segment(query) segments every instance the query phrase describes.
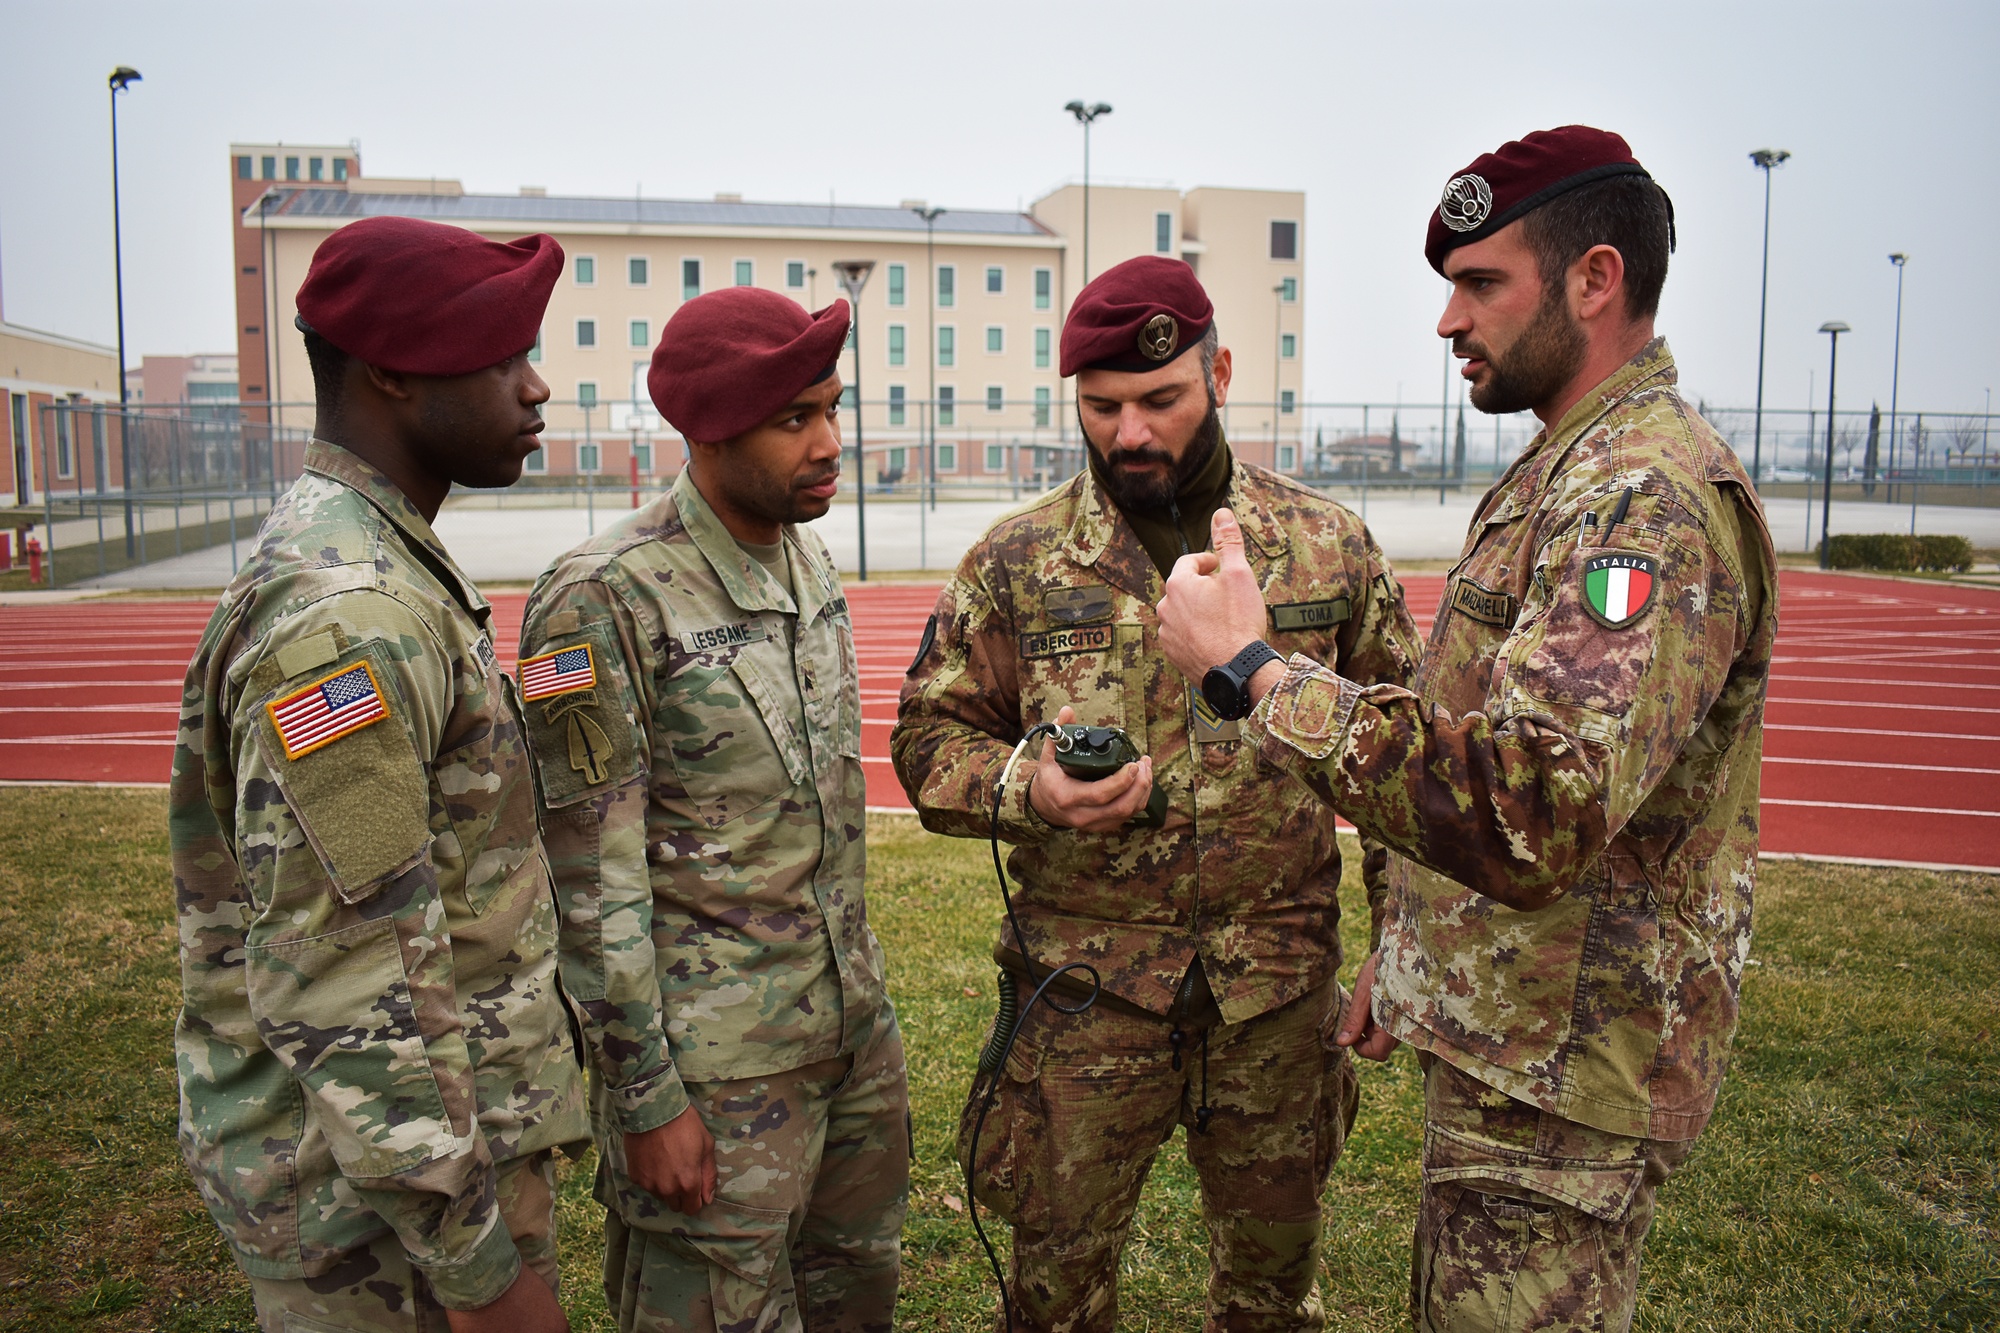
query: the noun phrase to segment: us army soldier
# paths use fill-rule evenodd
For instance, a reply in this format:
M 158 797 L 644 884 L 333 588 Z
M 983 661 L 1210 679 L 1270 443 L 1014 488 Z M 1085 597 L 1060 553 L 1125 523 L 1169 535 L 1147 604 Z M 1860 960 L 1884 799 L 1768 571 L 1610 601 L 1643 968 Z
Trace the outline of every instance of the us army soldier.
M 1418 642 L 1392 571 L 1356 516 L 1303 486 L 1232 456 L 1217 415 L 1230 387 L 1231 355 L 1219 342 L 1210 301 L 1186 263 L 1148 256 L 1113 267 L 1079 293 L 1062 334 L 1061 373 L 1074 376 L 1090 470 L 996 523 L 972 548 L 943 592 L 905 682 L 891 748 L 900 778 L 928 829 L 986 839 L 999 795 L 998 835 L 1009 843 L 1023 938 L 1004 930 L 995 954 L 1022 995 L 1051 968 L 1086 961 L 1100 972 L 1104 993 L 1080 1016 L 1030 1009 L 985 1121 L 973 1167 L 979 1197 L 1014 1227 L 1011 1299 L 1025 1329 L 1108 1330 L 1117 1324 L 1116 1267 L 1142 1186 L 1161 1144 L 1182 1124 L 1212 1238 L 1209 1325 L 1241 1329 L 1318 1328 L 1319 1195 L 1356 1112 L 1353 1064 L 1336 1044 L 1340 854 L 1331 813 L 1197 698 L 1158 651 L 1153 612 L 1164 574 L 1224 503 L 1246 514 L 1257 578 L 1274 604 L 1267 632 L 1280 643 L 1336 661 L 1358 678 L 1404 685 L 1412 679 Z M 1067 777 L 1046 742 L 1000 786 L 1011 750 L 1037 721 L 1123 727 L 1145 758 L 1093 784 Z M 1163 827 L 1130 826 L 1156 785 L 1167 795 Z M 959 1149 L 965 1158 L 986 1085 L 968 1101 Z M 1375 853 L 1363 868 L 1375 902 L 1384 858 Z
M 1411 1302 L 1419 1330 L 1628 1328 L 1640 1255 L 1660 1184 L 1682 1163 L 1713 1110 L 1735 1021 L 1755 883 L 1763 709 L 1777 613 L 1774 557 L 1760 504 L 1731 449 L 1677 392 L 1674 360 L 1652 327 L 1673 238 L 1671 205 L 1617 135 L 1573 125 L 1507 144 L 1452 178 L 1431 223 L 1425 256 L 1454 288 L 1438 330 L 1464 362 L 1474 404 L 1489 413 L 1534 409 L 1545 427 L 1483 501 L 1435 622 L 1417 688 L 1371 684 L 1302 653 L 1262 665 L 1249 683 L 1260 753 L 1399 853 L 1381 948 L 1364 968 L 1342 1039 L 1379 1060 L 1400 1040 L 1415 1045 L 1426 1072 L 1426 1132 Z M 1160 608 L 1162 644 L 1182 671 L 1200 674 L 1259 638 L 1264 613 L 1235 522 L 1217 515 L 1217 554 L 1182 562 Z
M 552 1154 L 588 1144 L 581 1078 L 556 975 L 556 921 L 520 716 L 490 640 L 488 605 L 439 544 L 430 525 L 450 485 L 506 486 L 534 450 L 547 388 L 526 360 L 563 254 L 548 235 L 500 244 L 442 224 L 386 217 L 352 223 L 321 244 L 296 300 L 318 398 L 304 474 L 266 519 L 256 551 L 224 593 L 187 673 L 173 774 L 171 828 L 184 998 L 176 1030 L 183 1153 L 210 1211 L 251 1283 L 262 1329 L 559 1330 Z
M 691 461 L 669 492 L 561 559 L 538 581 L 527 608 L 520 669 L 563 910 L 563 977 L 580 1004 L 594 1065 L 594 1123 L 602 1156 L 596 1194 L 606 1210 L 605 1292 L 621 1329 L 695 1331 L 795 1328 L 888 1331 L 895 1307 L 909 1152 L 904 1056 L 863 894 L 865 802 L 856 657 L 847 607 L 827 547 L 804 523 L 827 512 L 840 474 L 837 361 L 850 320 L 844 301 L 811 315 L 782 295 L 744 286 L 687 302 L 666 325 L 648 380 L 656 406 L 689 441 Z

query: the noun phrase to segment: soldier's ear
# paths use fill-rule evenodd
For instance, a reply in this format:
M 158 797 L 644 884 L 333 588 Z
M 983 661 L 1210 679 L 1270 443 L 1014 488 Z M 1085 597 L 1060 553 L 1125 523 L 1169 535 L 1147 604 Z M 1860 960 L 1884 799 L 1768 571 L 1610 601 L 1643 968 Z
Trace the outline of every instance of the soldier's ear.
M 1217 407 L 1226 404 L 1233 373 L 1233 358 L 1229 348 L 1224 346 L 1217 349 L 1212 368 L 1212 376 Z

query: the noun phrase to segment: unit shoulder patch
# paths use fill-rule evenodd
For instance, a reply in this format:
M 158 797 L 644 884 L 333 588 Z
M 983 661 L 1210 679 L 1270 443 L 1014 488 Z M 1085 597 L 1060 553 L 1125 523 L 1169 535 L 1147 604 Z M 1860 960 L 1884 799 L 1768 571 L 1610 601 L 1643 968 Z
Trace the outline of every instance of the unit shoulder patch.
M 1608 629 L 1622 629 L 1634 623 L 1650 606 L 1657 584 L 1657 565 L 1654 557 L 1630 552 L 1614 552 L 1585 558 L 1582 567 L 1583 599 L 1590 616 Z
M 914 657 L 906 671 L 906 675 L 914 673 L 928 655 L 935 643 L 938 619 L 935 613 L 928 618 Z
M 594 688 L 597 680 L 593 646 L 588 642 L 582 642 L 521 660 L 518 665 L 518 679 L 523 701 L 530 702 Z

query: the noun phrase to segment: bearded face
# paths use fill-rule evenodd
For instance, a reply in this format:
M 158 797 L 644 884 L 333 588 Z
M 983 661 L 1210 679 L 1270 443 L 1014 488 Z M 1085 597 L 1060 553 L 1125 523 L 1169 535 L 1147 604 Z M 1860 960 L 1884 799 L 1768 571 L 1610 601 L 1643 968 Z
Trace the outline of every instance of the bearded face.
M 1481 358 L 1487 364 L 1470 387 L 1469 398 L 1478 411 L 1498 415 L 1530 410 L 1555 398 L 1579 373 L 1589 348 L 1584 330 L 1569 312 L 1562 283 L 1547 283 L 1533 318 L 1505 348 L 1493 348 L 1465 333 L 1453 339 L 1453 352 L 1461 358 Z
M 1222 437 L 1217 398 L 1212 385 L 1207 386 L 1207 409 L 1188 441 L 1176 453 L 1156 441 L 1136 448 L 1113 448 L 1108 455 L 1091 436 L 1079 414 L 1079 424 L 1090 453 L 1113 501 L 1123 510 L 1149 513 L 1165 511 L 1189 480 L 1200 474 L 1212 457 Z

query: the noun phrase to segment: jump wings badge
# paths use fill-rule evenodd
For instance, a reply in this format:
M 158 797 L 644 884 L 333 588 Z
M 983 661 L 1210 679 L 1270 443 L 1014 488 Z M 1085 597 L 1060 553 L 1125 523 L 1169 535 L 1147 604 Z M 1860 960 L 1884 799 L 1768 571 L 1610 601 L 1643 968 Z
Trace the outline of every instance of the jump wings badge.
M 1651 557 L 1626 553 L 1614 553 L 1587 558 L 1584 565 L 1583 588 L 1585 606 L 1592 617 L 1608 629 L 1622 629 L 1635 622 L 1650 606 L 1656 583 L 1656 563 Z

